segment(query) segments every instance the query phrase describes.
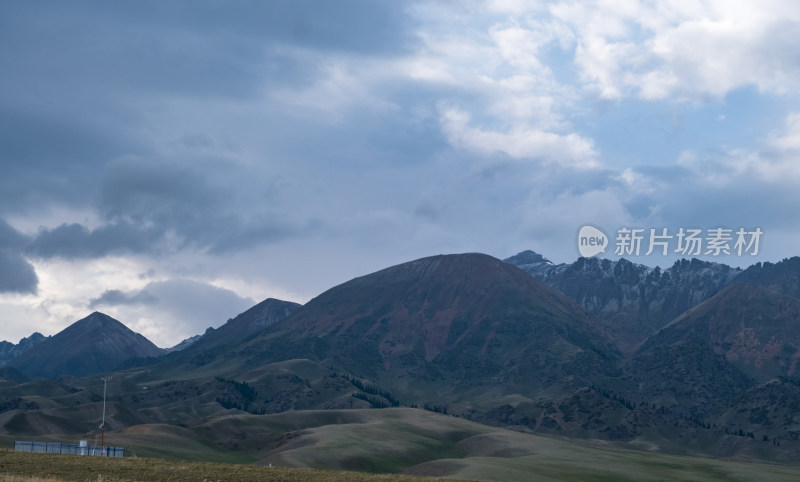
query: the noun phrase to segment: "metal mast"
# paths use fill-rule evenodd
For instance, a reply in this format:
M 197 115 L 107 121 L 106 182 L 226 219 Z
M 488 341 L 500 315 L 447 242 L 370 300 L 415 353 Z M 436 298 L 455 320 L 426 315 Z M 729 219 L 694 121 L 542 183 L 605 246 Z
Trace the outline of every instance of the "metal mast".
M 100 427 L 101 429 L 101 456 L 104 449 L 104 431 L 105 421 L 106 399 L 106 394 L 107 382 L 113 378 L 109 376 L 110 377 L 102 377 L 101 379 L 104 383 L 103 407 L 102 418 Z

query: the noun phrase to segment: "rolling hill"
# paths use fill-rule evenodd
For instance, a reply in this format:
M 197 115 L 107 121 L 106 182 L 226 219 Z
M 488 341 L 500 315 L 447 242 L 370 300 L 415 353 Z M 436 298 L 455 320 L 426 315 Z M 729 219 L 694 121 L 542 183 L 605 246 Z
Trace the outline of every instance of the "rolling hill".
M 370 477 L 365 472 L 494 481 L 615 480 L 691 480 L 714 481 L 747 480 L 795 481 L 800 475 L 800 468 L 792 466 L 660 454 L 597 441 L 579 442 L 511 431 L 416 409 L 400 408 L 380 410 L 297 411 L 265 416 L 231 413 L 191 428 L 166 425 L 142 425 L 107 434 L 109 442 L 136 452 L 139 458 L 113 459 L 0 452 L 0 460 L 5 474 L 41 476 L 51 480 L 54 475 L 70 480 L 85 480 L 87 472 L 111 480 L 418 480 L 386 476 Z M 288 471 L 285 466 L 309 469 L 332 469 L 338 472 Z M 255 466 L 211 464 L 207 461 L 249 463 Z M 756 444 L 749 439 L 742 439 L 743 446 Z M 358 474 L 339 472 L 346 469 L 362 471 Z M 169 458 L 173 460 L 155 460 L 147 457 Z M 207 463 L 184 462 L 188 460 L 202 460 Z

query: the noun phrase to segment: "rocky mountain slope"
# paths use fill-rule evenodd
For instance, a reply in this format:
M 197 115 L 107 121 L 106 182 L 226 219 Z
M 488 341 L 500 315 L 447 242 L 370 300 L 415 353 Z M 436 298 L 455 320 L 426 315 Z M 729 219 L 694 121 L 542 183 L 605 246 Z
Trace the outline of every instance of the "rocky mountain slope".
M 282 320 L 302 306 L 292 302 L 269 298 L 233 318 L 217 329 L 209 331 L 196 342 L 191 350 L 195 351 L 204 350 L 216 347 L 236 345 L 245 341 L 253 335 Z
M 7 341 L 0 341 L 0 366 L 7 364 L 9 362 L 34 346 L 48 338 L 40 333 L 36 332 L 31 335 L 21 339 L 16 345 Z
M 677 261 L 668 269 L 652 268 L 622 259 L 614 261 L 600 258 L 581 258 L 570 264 L 553 264 L 540 255 L 531 251 L 526 251 L 504 260 L 519 267 L 551 287 L 567 295 L 590 313 L 610 321 L 623 344 L 619 347 L 624 351 L 631 351 L 650 335 L 690 308 L 711 297 L 733 281 L 743 271 L 723 264 L 707 262 L 696 259 Z
M 783 260 L 777 263 L 757 263 L 749 267 L 736 278 L 737 281 L 754 284 L 774 291 L 800 299 L 800 257 L 791 257 Z

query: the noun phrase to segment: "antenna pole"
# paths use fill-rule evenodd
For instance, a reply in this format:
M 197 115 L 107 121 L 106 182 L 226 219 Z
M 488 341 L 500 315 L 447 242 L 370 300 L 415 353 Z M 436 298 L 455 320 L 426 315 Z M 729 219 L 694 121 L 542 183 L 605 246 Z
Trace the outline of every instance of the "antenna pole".
M 101 424 L 100 429 L 101 427 L 101 455 L 103 455 L 104 447 L 104 434 L 105 422 L 106 400 L 106 394 L 107 382 L 113 378 L 109 376 L 110 377 L 104 377 L 100 379 L 104 382 L 103 408 Z

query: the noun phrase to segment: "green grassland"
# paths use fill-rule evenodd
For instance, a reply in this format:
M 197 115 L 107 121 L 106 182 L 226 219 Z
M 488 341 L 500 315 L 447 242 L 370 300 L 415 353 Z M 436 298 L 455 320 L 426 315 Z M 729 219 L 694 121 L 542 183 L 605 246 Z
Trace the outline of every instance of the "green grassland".
M 4 449 L 0 451 L 0 482 L 43 482 L 78 481 L 82 482 L 119 481 L 234 481 L 238 482 L 261 481 L 284 481 L 288 482 L 313 481 L 353 482 L 388 481 L 413 482 L 433 480 L 429 478 L 389 475 L 375 475 L 359 473 L 245 465 L 196 462 L 178 462 L 147 458 L 126 458 L 122 459 L 63 455 L 18 453 Z
M 670 455 L 626 449 L 606 442 L 569 440 L 535 435 L 492 427 L 419 409 L 394 408 L 384 409 L 291 411 L 272 415 L 252 415 L 234 411 L 192 428 L 160 424 L 140 425 L 106 433 L 106 444 L 126 447 L 128 452 L 153 458 L 109 460 L 39 454 L 0 453 L 0 473 L 23 476 L 56 477 L 62 480 L 95 480 L 99 474 L 106 480 L 248 480 L 250 476 L 266 480 L 344 480 L 377 480 L 364 473 L 383 474 L 388 473 L 476 480 L 688 480 L 706 481 L 727 480 L 800 480 L 800 466 L 793 466 Z M 283 471 L 287 467 L 316 470 L 312 472 Z M 105 474 L 103 467 L 115 467 L 116 472 Z M 93 464 L 90 473 L 81 463 Z M 55 471 L 63 459 L 65 469 Z

